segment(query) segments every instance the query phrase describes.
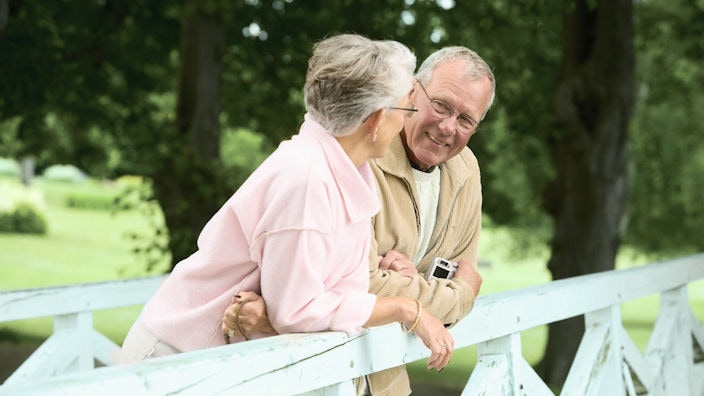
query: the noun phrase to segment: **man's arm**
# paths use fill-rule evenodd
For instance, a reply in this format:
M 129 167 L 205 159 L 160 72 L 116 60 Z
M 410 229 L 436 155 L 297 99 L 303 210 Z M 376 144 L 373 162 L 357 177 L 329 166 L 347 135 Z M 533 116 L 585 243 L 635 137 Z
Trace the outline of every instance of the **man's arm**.
M 380 268 L 378 260 L 372 260 L 370 267 L 370 292 L 380 296 L 389 296 L 400 295 L 419 299 L 431 314 L 447 324 L 454 324 L 467 314 L 471 309 L 481 286 L 482 280 L 481 276 L 473 265 L 467 260 L 460 260 L 458 269 L 453 280 L 434 280 L 428 281 L 420 274 L 409 276 L 405 276 L 393 270 Z

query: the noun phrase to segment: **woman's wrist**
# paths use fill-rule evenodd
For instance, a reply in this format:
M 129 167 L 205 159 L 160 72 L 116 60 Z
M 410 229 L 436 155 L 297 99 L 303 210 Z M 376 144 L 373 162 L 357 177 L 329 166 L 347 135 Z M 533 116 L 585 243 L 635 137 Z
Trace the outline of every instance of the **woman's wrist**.
M 414 331 L 418 325 L 420 321 L 422 306 L 421 302 L 417 299 L 414 300 L 415 309 L 410 310 L 411 316 L 406 320 L 401 322 L 402 328 L 406 333 L 410 333 Z

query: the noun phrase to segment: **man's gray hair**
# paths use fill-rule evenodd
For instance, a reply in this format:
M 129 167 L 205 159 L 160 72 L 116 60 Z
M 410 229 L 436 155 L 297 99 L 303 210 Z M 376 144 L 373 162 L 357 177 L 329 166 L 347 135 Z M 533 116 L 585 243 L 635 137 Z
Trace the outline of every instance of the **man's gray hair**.
M 413 74 L 416 64 L 416 57 L 406 46 L 396 41 L 384 40 L 372 40 L 356 34 L 341 34 L 319 41 L 313 48 L 313 54 L 309 60 L 304 90 L 306 110 L 312 119 L 324 126 L 334 136 L 343 136 L 351 133 L 373 112 L 386 107 L 393 106 L 409 92 L 412 86 Z

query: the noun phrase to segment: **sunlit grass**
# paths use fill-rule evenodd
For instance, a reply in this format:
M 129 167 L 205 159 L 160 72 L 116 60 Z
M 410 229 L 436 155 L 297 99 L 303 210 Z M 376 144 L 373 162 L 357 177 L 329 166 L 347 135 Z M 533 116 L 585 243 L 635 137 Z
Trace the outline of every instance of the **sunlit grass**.
M 48 208 L 47 214 L 49 226 L 48 234 L 42 236 L 15 234 L 0 234 L 0 290 L 20 289 L 114 280 L 162 273 L 169 267 L 166 260 L 148 273 L 144 262 L 132 252 L 134 246 L 127 233 L 143 231 L 149 224 L 140 212 L 134 211 L 113 212 L 105 210 L 72 209 L 64 205 L 66 195 L 78 190 L 103 189 L 112 187 L 96 183 L 85 183 L 81 184 L 40 181 L 33 187 L 42 191 Z M 122 342 L 129 327 L 139 313 L 140 306 L 95 312 L 94 322 L 97 329 L 116 342 Z M 31 343 L 47 337 L 54 331 L 51 317 L 5 323 L 0 323 L 0 328 L 20 335 Z

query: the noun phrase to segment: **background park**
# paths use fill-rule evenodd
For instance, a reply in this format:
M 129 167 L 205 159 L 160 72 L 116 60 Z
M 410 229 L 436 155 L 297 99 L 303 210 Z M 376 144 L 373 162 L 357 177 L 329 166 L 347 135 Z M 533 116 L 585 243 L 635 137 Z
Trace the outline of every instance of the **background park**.
M 35 2 L 0 0 L 0 212 L 0 290 L 119 279 L 167 272 L 176 261 L 192 252 L 200 227 L 277 143 L 295 133 L 303 115 L 301 87 L 312 43 L 332 33 L 353 31 L 374 38 L 392 38 L 406 43 L 422 59 L 441 46 L 457 44 L 473 48 L 493 67 L 497 82 L 497 102 L 469 144 L 481 165 L 485 217 L 480 252 L 484 295 L 593 272 L 633 266 L 703 251 L 704 143 L 701 138 L 703 115 L 704 3 L 680 0 L 615 1 L 410 1 L 400 2 L 356 1 L 149 1 Z M 574 353 L 583 322 L 578 318 L 523 333 L 524 354 L 548 382 L 559 383 L 567 371 L 558 355 Z M 0 328 L 0 361 L 11 362 L 9 355 L 25 356 L 52 332 L 50 319 L 3 323 Z M 440 383 L 449 388 L 462 387 L 475 360 L 472 347 L 458 352 L 449 368 L 433 375 L 419 362 L 410 369 L 415 384 Z M 624 323 L 639 347 L 645 348 L 658 308 L 657 298 L 647 298 L 623 306 Z M 140 308 L 98 313 L 95 326 L 119 343 Z M 704 284 L 698 281 L 689 289 L 693 310 L 704 321 Z M 0 370 L 3 379 L 14 367 Z

